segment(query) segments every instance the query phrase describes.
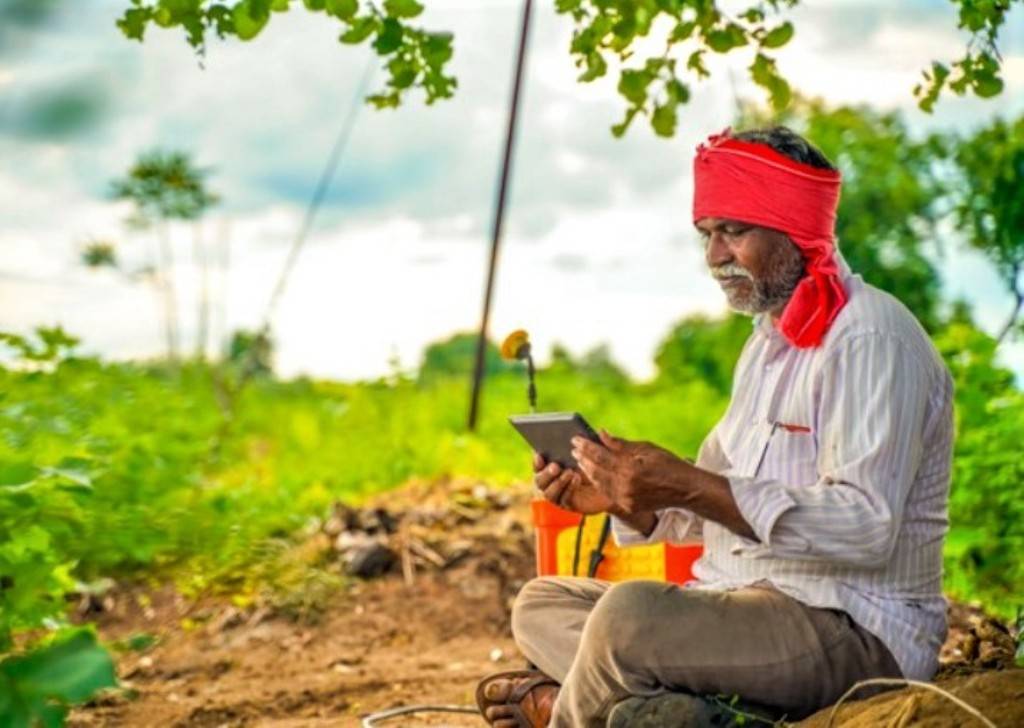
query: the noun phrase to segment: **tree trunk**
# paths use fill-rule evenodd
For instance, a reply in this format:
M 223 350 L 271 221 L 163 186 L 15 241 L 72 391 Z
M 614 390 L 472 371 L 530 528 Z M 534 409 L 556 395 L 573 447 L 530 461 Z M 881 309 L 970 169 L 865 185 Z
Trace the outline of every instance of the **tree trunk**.
M 200 361 L 205 361 L 209 335 L 210 301 L 208 266 L 208 258 L 202 241 L 200 223 L 196 221 L 193 231 L 193 259 L 199 270 L 200 278 L 195 357 Z
M 1012 268 L 1011 279 L 1011 288 L 1013 292 L 1015 301 L 1015 305 L 1011 315 L 1005 324 L 997 337 L 997 343 L 1002 343 L 1014 328 L 1021 310 L 1024 305 L 1024 291 L 1021 290 L 1019 279 L 1021 265 L 1017 264 Z
M 160 273 L 159 278 L 164 300 L 164 319 L 168 361 L 172 363 L 176 362 L 178 357 L 178 341 L 177 308 L 176 294 L 173 277 L 173 268 L 174 264 L 172 248 L 170 242 L 168 227 L 166 221 L 160 221 L 157 228 L 160 257 Z
M 223 356 L 229 343 L 229 333 L 227 329 L 227 303 L 230 260 L 230 223 L 227 217 L 221 219 L 218 235 L 218 273 L 216 323 L 216 329 L 217 333 L 216 344 L 219 348 L 219 356 Z

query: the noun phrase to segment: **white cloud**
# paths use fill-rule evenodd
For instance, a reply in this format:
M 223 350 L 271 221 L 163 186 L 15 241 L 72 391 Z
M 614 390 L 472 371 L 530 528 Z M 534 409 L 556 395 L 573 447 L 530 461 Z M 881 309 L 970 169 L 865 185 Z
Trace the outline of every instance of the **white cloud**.
M 98 78 L 109 100 L 106 116 L 76 139 L 43 143 L 0 133 L 0 284 L 3 290 L 0 327 L 20 329 L 60 319 L 92 348 L 117 357 L 160 353 L 159 311 L 149 286 L 81 269 L 77 247 L 92 235 L 118 240 L 128 267 L 142 266 L 151 256 L 151 239 L 127 235 L 120 223 L 126 210 L 104 200 L 108 180 L 123 173 L 138 152 L 157 146 L 185 148 L 214 171 L 210 184 L 226 201 L 204 228 L 206 241 L 218 240 L 220 219 L 229 220 L 232 264 L 226 287 L 226 328 L 257 325 L 326 157 L 366 68 L 368 50 L 339 45 L 332 23 L 299 10 L 279 16 L 254 43 L 211 42 L 203 70 L 179 33 L 152 29 L 143 45 L 125 41 L 112 24 L 125 0 L 106 0 L 68 8 L 0 65 L 0 93 L 30 96 L 72 78 Z M 384 373 L 392 351 L 414 365 L 425 343 L 478 325 L 520 6 L 515 2 L 431 1 L 422 25 L 455 31 L 457 98 L 427 109 L 415 98 L 394 113 L 362 109 L 329 197 L 274 319 L 282 372 L 357 378 Z M 608 132 L 625 110 L 612 77 L 581 85 L 568 52 L 573 23 L 540 2 L 535 18 L 492 321 L 494 336 L 521 325 L 529 328 L 543 354 L 558 340 L 578 352 L 607 340 L 615 357 L 638 375 L 650 374 L 653 349 L 674 320 L 691 311 L 724 311 L 724 298 L 706 274 L 690 229 L 690 154 L 700 138 L 729 124 L 735 108 L 729 68 L 741 94 L 753 93 L 741 60 L 721 61 L 713 82 L 696 84 L 674 140 L 657 139 L 643 118 L 619 141 Z M 837 102 L 870 102 L 903 109 L 920 127 L 968 124 L 1024 104 L 1024 58 L 1012 37 L 1005 47 L 1007 90 L 998 103 L 944 98 L 931 118 L 914 111 L 909 87 L 932 56 L 956 53 L 963 46 L 947 3 L 878 3 L 803 4 L 796 11 L 797 35 L 778 62 L 799 88 Z M 189 264 L 190 229 L 175 227 L 183 334 L 189 342 L 194 328 L 195 272 Z M 987 321 L 1002 309 L 997 287 L 965 288 Z

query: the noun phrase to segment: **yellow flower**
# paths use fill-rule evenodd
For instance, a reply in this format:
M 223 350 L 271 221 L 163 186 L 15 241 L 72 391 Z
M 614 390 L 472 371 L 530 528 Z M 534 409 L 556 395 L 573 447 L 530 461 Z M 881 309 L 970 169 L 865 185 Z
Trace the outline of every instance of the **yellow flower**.
M 514 360 L 522 358 L 529 352 L 529 344 L 528 333 L 524 330 L 519 329 L 512 332 L 506 337 L 501 346 L 501 356 L 507 360 Z

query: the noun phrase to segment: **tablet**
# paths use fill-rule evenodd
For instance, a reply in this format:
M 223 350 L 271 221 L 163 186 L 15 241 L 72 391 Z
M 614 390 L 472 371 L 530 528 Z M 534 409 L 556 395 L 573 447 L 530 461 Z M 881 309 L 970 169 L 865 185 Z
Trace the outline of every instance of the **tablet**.
M 578 412 L 553 412 L 510 416 L 508 420 L 536 451 L 542 455 L 547 462 L 557 462 L 564 468 L 577 468 L 577 462 L 571 453 L 573 448 L 571 439 L 578 434 L 600 444 L 598 435 Z

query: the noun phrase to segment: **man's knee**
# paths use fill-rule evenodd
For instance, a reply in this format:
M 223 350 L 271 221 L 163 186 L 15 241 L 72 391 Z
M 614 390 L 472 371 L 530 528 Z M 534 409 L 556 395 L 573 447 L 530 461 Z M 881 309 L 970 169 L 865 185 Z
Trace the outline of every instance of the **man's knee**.
M 538 622 L 538 616 L 543 624 L 542 612 L 551 606 L 551 600 L 558 591 L 552 578 L 542 576 L 531 579 L 521 588 L 514 601 L 511 616 L 511 626 L 514 637 L 518 643 L 523 636 L 529 634 L 536 629 Z
M 659 631 L 656 604 L 665 595 L 665 584 L 648 581 L 627 581 L 615 585 L 599 599 L 588 619 L 585 631 L 590 639 L 595 639 L 610 653 L 618 659 L 628 661 L 631 656 L 649 654 L 649 640 L 656 639 Z

